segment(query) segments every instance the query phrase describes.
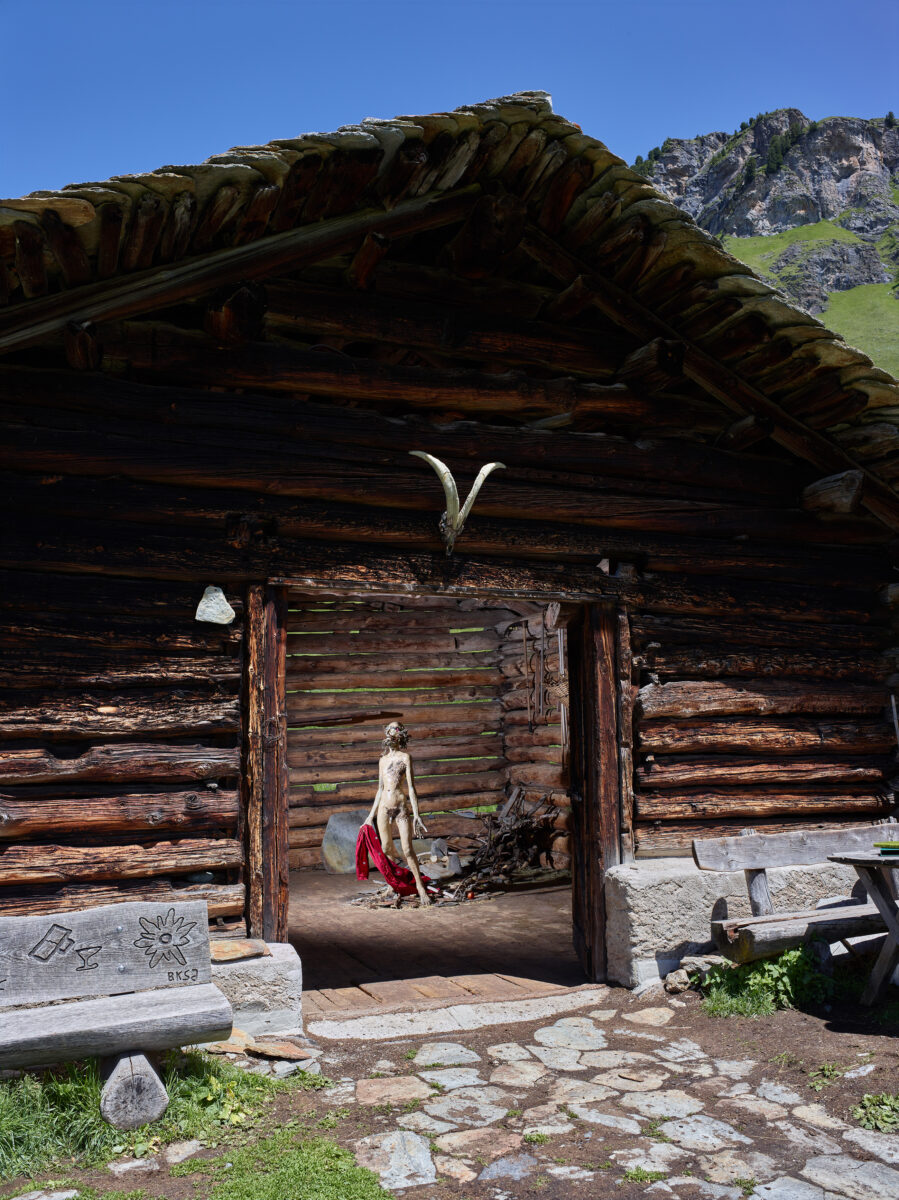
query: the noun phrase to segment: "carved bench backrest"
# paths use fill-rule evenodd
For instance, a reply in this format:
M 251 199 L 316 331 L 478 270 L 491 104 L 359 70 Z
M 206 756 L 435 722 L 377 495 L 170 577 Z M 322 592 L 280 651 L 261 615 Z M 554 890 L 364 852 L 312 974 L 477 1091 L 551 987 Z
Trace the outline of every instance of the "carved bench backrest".
M 23 917 L 0 917 L 0 1009 L 45 1003 L 211 983 L 211 970 L 207 907 L 203 900 L 178 903 L 127 902 L 78 911 Z

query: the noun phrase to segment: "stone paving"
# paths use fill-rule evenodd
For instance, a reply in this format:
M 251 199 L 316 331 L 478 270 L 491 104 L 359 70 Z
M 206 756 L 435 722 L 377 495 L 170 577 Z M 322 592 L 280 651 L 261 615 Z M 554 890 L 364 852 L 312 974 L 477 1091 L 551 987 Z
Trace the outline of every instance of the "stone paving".
M 342 1078 L 330 1101 L 376 1108 L 383 1128 L 352 1143 L 357 1162 L 377 1172 L 386 1188 L 405 1196 L 452 1195 L 510 1200 L 535 1192 L 549 1198 L 625 1195 L 736 1200 L 751 1195 L 767 1200 L 899 1200 L 899 1136 L 858 1129 L 779 1079 L 772 1064 L 743 1057 L 719 1058 L 703 1049 L 694 1027 L 690 1038 L 678 1030 L 678 1001 L 596 1008 L 596 995 L 584 991 L 581 1010 L 573 1011 L 572 995 L 540 1025 L 523 1013 L 519 1040 L 507 1036 L 517 1030 L 506 1014 L 502 1040 L 491 1040 L 491 1019 L 482 1027 L 469 1012 L 453 1040 L 438 1040 L 413 1024 L 396 1043 L 380 1042 L 381 1057 L 367 1079 Z M 324 1041 L 323 1069 L 329 1073 L 358 1061 L 359 1046 Z M 452 1026 L 433 1012 L 427 1025 L 439 1032 Z M 390 1023 L 388 1036 L 399 1034 L 398 1019 Z

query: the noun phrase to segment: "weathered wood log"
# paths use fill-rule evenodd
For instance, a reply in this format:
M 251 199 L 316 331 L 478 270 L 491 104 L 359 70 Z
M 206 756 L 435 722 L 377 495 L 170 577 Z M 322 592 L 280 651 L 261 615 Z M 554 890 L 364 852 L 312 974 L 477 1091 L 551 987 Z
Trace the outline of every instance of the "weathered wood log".
M 656 338 L 631 353 L 624 361 L 617 372 L 616 380 L 642 392 L 653 394 L 670 390 L 683 378 L 683 365 L 684 345 L 677 341 Z
M 287 712 L 292 717 L 298 713 L 305 718 L 320 714 L 329 715 L 333 710 L 343 711 L 351 703 L 364 712 L 366 708 L 398 707 L 404 710 L 426 706 L 470 704 L 476 702 L 494 702 L 499 698 L 501 688 L 490 684 L 479 684 L 456 688 L 403 688 L 368 690 L 356 689 L 349 695 L 344 691 L 295 690 L 287 693 Z
M 843 683 L 833 685 L 785 682 L 777 680 L 734 682 L 727 680 L 709 680 L 647 685 L 640 689 L 637 697 L 638 713 L 645 718 L 675 717 L 682 720 L 696 716 L 766 714 L 817 713 L 848 715 L 860 713 L 872 714 L 881 712 L 885 706 L 885 693 L 882 687 L 865 687 Z
M 525 750 L 532 747 L 551 747 L 555 748 L 561 746 L 561 727 L 557 720 L 551 720 L 549 723 L 535 727 L 532 731 L 512 730 L 504 730 L 504 744 L 507 749 Z
M 74 736 L 117 735 L 121 737 L 152 732 L 193 734 L 236 731 L 239 726 L 239 704 L 237 698 L 212 698 L 204 693 L 181 693 L 175 696 L 163 690 L 69 695 L 50 692 L 17 694 L 0 702 L 0 739 L 28 736 Z
M 262 333 L 265 311 L 265 294 L 258 286 L 242 285 L 235 289 L 229 289 L 227 294 L 211 302 L 204 315 L 204 330 L 218 344 L 224 346 L 239 345 L 259 338 Z
M 782 649 L 797 647 L 819 652 L 822 643 L 837 651 L 878 652 L 888 641 L 884 630 L 840 622 L 835 611 L 833 620 L 824 626 L 811 623 L 767 620 L 760 617 L 750 622 L 741 622 L 725 619 L 723 612 L 712 620 L 702 616 L 692 617 L 685 615 L 670 616 L 660 612 L 639 612 L 632 615 L 632 631 L 641 642 L 654 641 L 677 644 L 732 641 L 736 644 L 762 645 Z
M 678 757 L 665 755 L 648 759 L 636 768 L 637 783 L 644 789 L 677 789 L 708 785 L 713 788 L 746 786 L 787 785 L 788 790 L 801 784 L 860 784 L 881 782 L 888 765 L 887 758 L 841 757 L 785 757 L 769 759 L 718 754 L 712 756 Z
M 398 657 L 412 655 L 420 657 L 434 652 L 439 654 L 456 653 L 460 655 L 495 651 L 501 642 L 495 631 L 453 634 L 448 631 L 411 631 L 407 634 L 400 629 L 389 634 L 391 652 Z M 338 655 L 372 652 L 383 653 L 385 640 L 383 635 L 311 633 L 307 635 L 295 630 L 288 633 L 287 653 L 289 657 L 327 653 Z M 314 665 L 295 662 L 293 665 Z
M 38 343 L 61 329 L 72 318 L 100 320 L 128 316 L 197 296 L 232 282 L 234 278 L 250 279 L 263 278 L 274 270 L 287 273 L 309 263 L 353 249 L 368 232 L 388 234 L 398 228 L 407 236 L 413 229 L 423 230 L 455 223 L 467 214 L 475 193 L 469 190 L 401 201 L 388 212 L 368 211 L 288 230 L 239 247 L 220 251 L 176 265 L 161 273 L 151 270 L 119 280 L 80 287 L 77 298 L 66 294 L 46 298 L 38 308 L 32 307 L 26 317 L 16 312 L 0 321 L 0 353 Z M 47 286 L 36 287 L 35 271 L 27 272 L 31 289 L 26 295 L 44 295 Z M 26 222 L 17 222 L 17 267 L 19 271 L 18 226 Z M 37 227 L 26 226 L 29 236 Z
M 640 750 L 673 753 L 760 751 L 766 754 L 808 754 L 825 750 L 839 754 L 856 752 L 868 754 L 885 753 L 893 747 L 895 737 L 890 727 L 884 722 L 788 719 L 763 721 L 722 719 L 695 721 L 691 724 L 665 720 L 641 722 L 639 728 Z
M 416 779 L 416 791 L 420 797 L 437 797 L 494 791 L 500 794 L 506 782 L 506 771 L 498 771 L 457 775 L 446 775 L 424 776 Z M 370 782 L 339 783 L 326 792 L 314 793 L 312 785 L 294 784 L 291 771 L 291 804 L 301 803 L 306 799 L 319 796 L 329 803 L 338 803 L 344 800 L 357 801 L 370 805 L 375 795 Z
M 371 461 L 371 450 L 397 453 L 416 448 L 426 431 L 428 444 L 440 458 L 470 460 L 472 476 L 485 458 L 500 458 L 511 466 L 583 473 L 588 476 L 638 480 L 642 489 L 669 482 L 691 489 L 702 479 L 702 486 L 734 494 L 739 501 L 768 499 L 780 508 L 793 506 L 800 466 L 733 454 L 683 439 L 641 437 L 637 442 L 615 435 L 520 429 L 512 442 L 506 429 L 479 422 L 457 422 L 443 430 L 424 425 L 418 418 L 391 419 L 369 412 L 306 402 L 299 412 L 291 399 L 218 395 L 213 404 L 205 390 L 144 384 L 97 375 L 74 375 L 70 372 L 6 366 L 0 372 L 1 391 L 22 415 L 25 405 L 102 413 L 121 422 L 123 409 L 158 429 L 158 421 L 167 415 L 166 426 L 171 429 L 171 413 L 179 413 L 179 423 L 205 428 L 207 437 L 223 430 L 222 445 L 235 435 L 226 431 L 257 429 L 261 412 L 272 435 L 288 436 L 313 448 L 328 446 L 333 457 L 357 447 L 357 461 Z M 809 530 L 820 526 L 810 517 L 804 518 Z M 829 523 L 830 542 L 835 541 L 835 527 Z M 848 523 L 860 532 L 865 523 Z
M 462 629 L 466 632 L 490 632 L 500 623 L 518 619 L 518 615 L 510 610 L 499 607 L 463 614 L 453 604 L 432 609 L 414 610 L 405 613 L 369 611 L 360 606 L 348 612 L 321 613 L 304 609 L 291 609 L 288 614 L 287 626 L 289 634 L 348 633 L 368 634 L 376 638 L 386 633 L 409 633 L 422 630 L 446 633 Z
M 238 792 L 221 790 L 171 791 L 152 794 L 98 795 L 95 791 L 82 795 L 59 795 L 59 785 L 50 788 L 7 790 L 0 792 L 0 841 L 39 837 L 58 838 L 73 834 L 95 836 L 103 833 L 163 831 L 185 834 L 217 828 L 233 830 L 238 821 Z
M 573 329 L 562 329 L 547 322 L 512 320 L 466 309 L 420 303 L 413 306 L 381 296 L 359 296 L 332 289 L 278 281 L 267 286 L 268 302 L 267 328 L 278 334 L 305 334 L 395 343 L 468 359 L 486 359 L 494 363 L 534 364 L 600 379 L 612 377 L 625 343 L 613 338 L 599 342 L 586 333 Z
M 712 936 L 720 952 L 737 963 L 745 963 L 777 955 L 796 946 L 814 941 L 829 943 L 876 933 L 884 929 L 883 921 L 874 904 L 853 903 L 845 905 L 799 913 L 761 915 L 741 921 L 712 921 Z
M 696 789 L 682 792 L 636 792 L 636 812 L 639 819 L 690 820 L 706 817 L 735 817 L 754 818 L 762 816 L 859 813 L 887 815 L 893 809 L 893 801 L 884 792 L 870 789 L 863 791 L 850 791 L 846 789 L 817 789 L 813 791 L 784 790 L 780 788 L 765 788 L 750 790 L 735 788 L 729 791 Z
M 503 799 L 502 794 L 493 791 L 446 796 L 432 799 L 421 799 L 419 807 L 423 814 L 452 812 L 495 804 Z M 343 804 L 307 804 L 291 807 L 289 813 L 289 825 L 291 829 L 313 826 L 324 826 L 333 814 L 348 812 L 360 806 L 349 801 Z M 320 793 L 321 799 L 327 799 L 328 794 Z
M 0 908 L 5 916 L 26 916 L 40 913 L 63 912 L 127 901 L 151 901 L 161 903 L 195 899 L 207 902 L 209 918 L 234 916 L 243 913 L 245 891 L 244 884 L 187 884 L 180 886 L 167 879 L 121 880 L 117 885 L 92 882 L 88 884 L 57 886 L 47 885 L 29 886 L 21 889 L 5 888 L 0 892 Z
M 86 576 L 62 580 L 47 571 L 29 572 L 0 570 L 0 609 L 41 613 L 66 613 L 66 622 L 76 614 L 103 616 L 98 610 L 105 607 L 111 610 L 104 616 L 128 621 L 141 614 L 147 617 L 165 618 L 170 622 L 193 621 L 198 599 L 195 585 L 159 581 L 150 589 L 143 580 Z M 228 599 L 238 616 L 243 613 L 243 599 L 233 592 Z M 11 486 L 28 485 L 29 476 L 14 476 Z M 109 489 L 109 481 L 104 481 L 100 486 Z M 57 508 L 55 500 L 50 506 L 51 510 Z
M 726 449 L 737 451 L 743 450 L 769 437 L 774 429 L 774 423 L 769 419 L 750 415 L 739 419 L 729 426 L 720 439 L 719 444 Z
M 0 748 L 0 784 L 28 783 L 32 784 L 51 783 L 57 786 L 64 781 L 129 782 L 143 780 L 163 780 L 170 782 L 197 780 L 220 780 L 235 776 L 241 768 L 237 749 L 196 745 L 170 745 L 155 743 L 124 743 L 94 746 L 75 757 L 57 757 L 52 751 L 41 748 L 13 749 Z
M 259 937 L 263 936 L 263 798 L 264 784 L 263 761 L 265 717 L 264 710 L 264 669 L 265 653 L 264 588 L 255 583 L 248 588 L 246 596 L 246 672 L 244 680 L 245 716 L 241 782 L 246 848 L 245 877 L 247 881 L 247 920 L 250 936 Z
M 483 728 L 495 727 L 501 711 L 499 704 L 491 701 L 447 704 L 409 703 L 400 695 L 388 705 L 392 711 L 404 714 L 403 720 L 411 726 L 414 735 L 416 727 L 422 727 L 425 722 L 449 724 L 455 721 L 467 723 L 480 719 L 483 723 Z M 300 699 L 294 701 L 292 693 L 288 697 L 287 714 L 291 726 L 313 726 L 327 718 L 339 719 L 349 715 L 377 715 L 384 707 L 384 703 L 375 703 L 370 707 L 363 706 L 363 694 L 356 695 L 354 708 L 323 708 L 310 706 Z M 383 700 L 383 694 L 379 694 L 375 700 Z
M 562 764 L 565 753 L 564 749 L 560 744 L 550 746 L 541 746 L 513 748 L 507 746 L 504 752 L 506 758 L 509 763 L 519 764 L 528 763 L 541 763 Z
M 43 842 L 0 845 L 0 885 L 81 882 L 96 880 L 126 879 L 169 874 L 183 874 L 205 869 L 218 869 L 241 866 L 244 853 L 239 842 L 227 839 L 184 838 L 179 840 L 129 844 L 105 844 L 100 855 L 97 846 L 51 844 Z
M 360 746 L 366 747 L 366 752 L 377 757 L 381 754 L 384 734 L 383 723 L 375 718 L 354 726 L 349 730 L 345 728 L 291 728 L 289 742 L 289 755 L 312 751 L 313 753 L 339 746 L 354 750 Z M 411 747 L 414 753 L 445 741 L 470 744 L 471 740 L 484 736 L 484 746 L 492 747 L 500 734 L 498 729 L 492 729 L 482 721 L 430 723 L 417 719 L 411 735 Z M 425 717 L 427 713 L 423 709 L 420 716 Z
M 764 836 L 766 831 L 759 828 L 754 836 L 697 840 L 693 850 L 694 861 L 700 869 L 722 871 L 763 869 L 779 866 L 802 866 L 826 862 L 829 855 L 850 854 L 854 851 L 871 851 L 874 842 L 885 840 L 893 827 L 892 823 L 847 824 L 843 827 L 789 831 L 774 838 Z
M 360 764 L 370 767 L 383 753 L 382 738 L 373 738 L 344 746 L 331 745 L 310 747 L 295 747 L 291 736 L 288 748 L 288 761 L 291 767 L 300 768 L 307 767 Z M 416 769 L 419 761 L 447 758 L 463 759 L 497 756 L 502 750 L 502 732 L 498 729 L 490 735 L 478 735 L 449 739 L 413 738 L 409 748 L 413 750 Z
M 817 481 L 807 486 L 802 493 L 802 506 L 808 511 L 843 515 L 855 513 L 860 507 L 865 484 L 865 475 L 862 470 L 850 469 Z
M 305 848 L 303 849 L 294 849 L 289 851 L 289 869 L 292 870 L 314 868 L 322 868 L 321 848 Z
M 442 253 L 453 272 L 465 278 L 479 279 L 494 274 L 505 256 L 511 253 L 521 240 L 526 220 L 526 206 L 524 201 L 509 191 L 495 194 L 485 194 L 478 199 L 460 230 L 445 246 Z
M 378 772 L 377 756 L 365 762 L 345 763 L 323 766 L 291 766 L 290 773 L 292 783 L 349 782 L 355 779 L 377 780 Z M 483 756 L 476 758 L 452 759 L 428 759 L 416 754 L 414 765 L 417 778 L 436 776 L 446 777 L 460 774 L 469 775 L 474 771 L 494 772 L 502 770 L 508 763 L 504 756 Z M 0 799 L 0 817 L 2 817 L 2 799 Z
M 652 857 L 664 856 L 691 857 L 693 842 L 725 837 L 736 839 L 745 824 L 745 816 L 732 819 L 718 818 L 713 821 L 635 822 L 635 844 L 638 855 Z M 792 819 L 781 817 L 755 819 L 754 823 L 759 833 L 782 834 L 792 831 L 798 834 L 839 831 L 858 823 L 858 815 L 848 814 L 842 817 L 826 818 L 812 818 L 808 816 Z
M 550 788 L 557 787 L 563 787 L 567 784 L 568 773 L 567 768 L 543 763 L 530 762 L 525 764 L 513 764 L 508 769 L 508 777 L 510 782 L 523 784 L 538 785 Z
M 452 670 L 434 671 L 419 667 L 391 673 L 361 669 L 354 673 L 323 673 L 314 668 L 298 671 L 289 665 L 286 678 L 288 693 L 294 693 L 303 688 L 333 689 L 337 692 L 346 690 L 383 688 L 385 703 L 390 701 L 390 689 L 403 688 L 429 689 L 443 685 L 447 688 L 465 688 L 471 685 L 481 685 L 496 678 L 495 669 L 481 668 L 470 670 Z M 498 690 L 494 683 L 494 693 Z
M 126 1053 L 137 1048 L 148 1051 L 205 1041 L 228 1039 L 232 1026 L 231 1005 L 213 983 L 175 988 L 162 988 L 142 993 L 139 1002 L 131 995 L 76 1001 L 43 1009 L 40 1021 L 36 1021 L 32 1009 L 11 1010 L 5 1014 L 0 1042 L 0 1061 L 5 1068 L 21 1065 L 39 1065 L 70 1059 Z
M 289 802 L 288 731 L 287 705 L 285 700 L 287 589 L 268 583 L 263 594 L 262 731 L 262 801 L 261 805 L 262 895 L 262 936 L 266 941 L 286 941 L 288 928 L 289 858 L 287 811 Z
M 214 686 L 227 682 L 236 684 L 240 674 L 239 659 L 224 655 L 148 657 L 145 653 L 104 655 L 102 661 L 96 651 L 92 655 L 60 652 L 55 646 L 52 653 L 42 655 L 32 648 L 16 656 L 15 663 L 0 664 L 0 687 L 38 691 L 54 688 L 76 690 L 143 688 L 166 685 L 172 688 Z
M 695 676 L 700 679 L 710 679 L 722 676 L 782 678 L 786 676 L 853 680 L 870 679 L 883 680 L 892 670 L 891 660 L 887 657 L 868 654 L 843 656 L 797 650 L 793 651 L 764 650 L 753 647 L 743 648 L 663 645 L 657 644 L 652 649 L 644 648 L 641 655 L 642 662 L 661 678 L 670 677 L 679 680 Z

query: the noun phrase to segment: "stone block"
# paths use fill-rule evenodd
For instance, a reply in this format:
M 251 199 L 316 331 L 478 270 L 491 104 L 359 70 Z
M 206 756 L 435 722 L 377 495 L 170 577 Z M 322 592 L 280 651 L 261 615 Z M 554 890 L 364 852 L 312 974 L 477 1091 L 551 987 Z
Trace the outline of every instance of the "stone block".
M 212 964 L 212 979 L 229 1000 L 234 1010 L 234 1026 L 252 1035 L 302 1033 L 302 964 L 294 948 L 289 943 L 268 943 L 269 956 Z
M 330 873 L 351 874 L 355 872 L 355 850 L 358 833 L 370 810 L 369 808 L 360 808 L 345 812 L 335 813 L 329 818 L 321 847 L 322 859 L 325 870 Z
M 705 954 L 715 949 L 710 933 L 710 920 L 751 916 L 744 872 L 701 872 L 689 858 L 653 858 L 612 867 L 605 875 L 606 928 L 609 980 L 632 988 L 651 979 L 662 978 L 679 967 L 684 957 Z M 853 869 L 835 864 L 826 864 L 807 867 L 777 868 L 767 871 L 775 911 L 789 912 L 815 908 L 820 899 L 838 894 L 848 896 L 858 880 Z

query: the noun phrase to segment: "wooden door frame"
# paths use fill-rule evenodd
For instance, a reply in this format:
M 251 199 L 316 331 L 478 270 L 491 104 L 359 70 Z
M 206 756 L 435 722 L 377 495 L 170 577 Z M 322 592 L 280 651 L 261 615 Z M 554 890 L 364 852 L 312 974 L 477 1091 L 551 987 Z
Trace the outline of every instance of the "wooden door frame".
M 602 982 L 607 976 L 604 873 L 627 857 L 631 842 L 632 766 L 632 702 L 629 621 L 627 613 L 610 605 L 586 604 L 568 628 L 571 729 L 570 759 L 572 870 L 572 910 L 575 947 L 589 980 Z
M 572 661 L 572 628 L 580 631 L 588 667 L 581 683 L 582 706 L 574 700 L 576 678 L 572 672 L 572 744 L 580 736 L 584 755 L 592 754 L 590 770 L 582 770 L 580 828 L 572 831 L 573 868 L 579 858 L 584 865 L 580 892 L 573 886 L 575 903 L 583 901 L 590 923 L 578 951 L 590 979 L 605 979 L 605 916 L 603 872 L 631 856 L 632 794 L 632 702 L 629 621 L 626 611 L 600 592 L 586 602 L 581 585 L 570 593 L 556 576 L 549 589 L 535 588 L 527 570 L 520 590 L 506 575 L 501 586 L 455 581 L 441 585 L 435 579 L 409 578 L 398 589 L 395 558 L 380 569 L 377 560 L 367 560 L 365 578 L 340 578 L 342 571 L 273 579 L 249 588 L 247 597 L 246 712 L 243 777 L 247 874 L 247 919 L 249 935 L 285 942 L 288 931 L 289 865 L 286 687 L 286 622 L 289 591 L 339 595 L 399 596 L 403 594 L 528 600 L 547 604 L 552 599 L 580 604 L 581 612 L 569 628 L 569 667 Z M 446 564 L 435 556 L 435 576 L 445 575 Z M 575 710 L 584 718 L 575 735 Z M 598 855 L 590 854 L 589 845 L 597 845 Z
M 287 725 L 286 702 L 286 647 L 287 587 L 269 584 L 252 586 L 247 593 L 247 644 L 245 676 L 246 720 L 243 761 L 248 935 L 272 942 L 285 942 L 288 935 L 289 870 Z

